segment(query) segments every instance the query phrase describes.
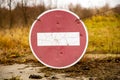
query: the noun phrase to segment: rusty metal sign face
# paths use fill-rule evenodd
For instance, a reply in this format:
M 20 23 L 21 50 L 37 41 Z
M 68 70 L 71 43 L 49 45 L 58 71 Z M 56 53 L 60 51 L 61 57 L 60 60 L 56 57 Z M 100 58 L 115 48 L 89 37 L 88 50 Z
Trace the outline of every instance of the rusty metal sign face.
M 67 68 L 75 64 L 81 59 L 85 52 L 88 44 L 88 34 L 86 28 L 84 24 L 79 18 L 76 14 L 67 10 L 59 9 L 52 9 L 54 10 L 49 10 L 41 14 L 33 24 L 30 31 L 29 37 L 29 41 L 30 47 L 32 51 L 32 52 L 37 59 L 43 64 L 48 67 L 60 69 L 65 68 Z

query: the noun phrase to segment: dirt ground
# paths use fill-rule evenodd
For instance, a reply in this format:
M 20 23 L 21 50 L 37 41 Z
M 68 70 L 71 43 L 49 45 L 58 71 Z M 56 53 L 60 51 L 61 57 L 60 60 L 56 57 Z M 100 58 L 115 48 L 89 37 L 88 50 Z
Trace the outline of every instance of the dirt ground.
M 7 64 L 0 64 L 0 80 L 120 80 L 120 56 L 117 55 L 117 57 L 110 57 L 110 55 L 96 55 L 92 56 L 92 57 L 86 54 L 80 62 L 79 62 L 75 65 L 69 68 L 65 69 L 53 69 L 46 67 L 40 63 L 36 61 L 35 63 L 33 60 L 26 63 L 22 63 L 18 64 L 19 63 Z

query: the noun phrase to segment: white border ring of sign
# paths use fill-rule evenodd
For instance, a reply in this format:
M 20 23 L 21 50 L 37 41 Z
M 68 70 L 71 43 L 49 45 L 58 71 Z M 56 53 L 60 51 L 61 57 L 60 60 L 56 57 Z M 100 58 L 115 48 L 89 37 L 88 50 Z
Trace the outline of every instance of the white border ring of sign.
M 30 49 L 31 49 L 33 54 L 39 62 L 40 62 L 46 66 L 51 68 L 58 69 L 62 69 L 70 67 L 74 65 L 79 61 L 80 61 L 81 57 L 82 58 L 86 51 L 88 44 L 88 33 L 86 28 L 84 24 L 76 14 L 68 10 L 64 9 L 50 9 L 52 10 L 48 10 L 39 15 L 37 18 L 33 23 L 30 30 L 29 35 L 29 39 Z M 37 22 L 37 19 L 38 19 L 45 14 L 52 11 L 56 11 L 57 10 L 65 11 L 73 15 L 78 18 L 78 21 L 79 19 L 82 24 L 85 30 L 86 34 L 86 43 L 85 48 L 81 56 L 73 63 L 69 65 L 62 67 L 57 67 L 51 66 L 45 63 L 38 58 L 32 48 L 31 43 L 31 33 L 35 23 Z

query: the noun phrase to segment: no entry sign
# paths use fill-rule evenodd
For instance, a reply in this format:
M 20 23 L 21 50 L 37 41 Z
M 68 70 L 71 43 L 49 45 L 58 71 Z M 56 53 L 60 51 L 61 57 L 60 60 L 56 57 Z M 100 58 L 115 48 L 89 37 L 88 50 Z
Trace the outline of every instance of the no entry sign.
M 55 9 L 51 10 L 49 10 L 41 14 L 33 24 L 30 31 L 29 38 L 30 47 L 34 55 L 40 62 L 48 67 L 61 69 L 62 68 L 66 68 L 71 66 L 78 62 L 81 59 L 85 52 L 88 44 L 88 34 L 85 26 L 83 23 L 76 14 L 67 10 Z

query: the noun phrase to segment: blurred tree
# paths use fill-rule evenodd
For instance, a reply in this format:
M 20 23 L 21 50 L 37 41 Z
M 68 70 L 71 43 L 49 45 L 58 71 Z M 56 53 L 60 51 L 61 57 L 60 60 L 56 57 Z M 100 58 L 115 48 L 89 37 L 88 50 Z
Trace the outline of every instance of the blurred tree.
M 0 27 L 2 27 L 2 5 L 4 2 L 4 0 L 0 0 Z
M 4 3 L 4 0 L 0 0 L 0 8 L 2 8 L 2 4 Z
M 101 12 L 104 12 L 109 10 L 110 9 L 109 4 L 107 4 L 101 8 L 100 9 Z
M 7 2 L 9 9 L 9 18 L 10 16 L 9 23 L 10 21 L 9 27 L 11 28 L 13 25 L 13 21 L 12 8 L 12 4 L 16 3 L 15 2 L 14 0 L 7 0 Z
M 22 6 L 23 17 L 24 19 L 24 24 L 27 25 L 28 24 L 27 13 L 27 4 L 28 0 L 21 0 Z
M 114 9 L 113 11 L 119 14 L 120 14 L 120 4 L 118 4 Z
M 74 4 L 70 4 L 69 6 L 69 10 L 70 10 L 76 13 L 80 18 L 83 17 L 82 12 L 83 9 L 82 8 L 80 4 L 78 4 L 74 6 L 72 5 Z

